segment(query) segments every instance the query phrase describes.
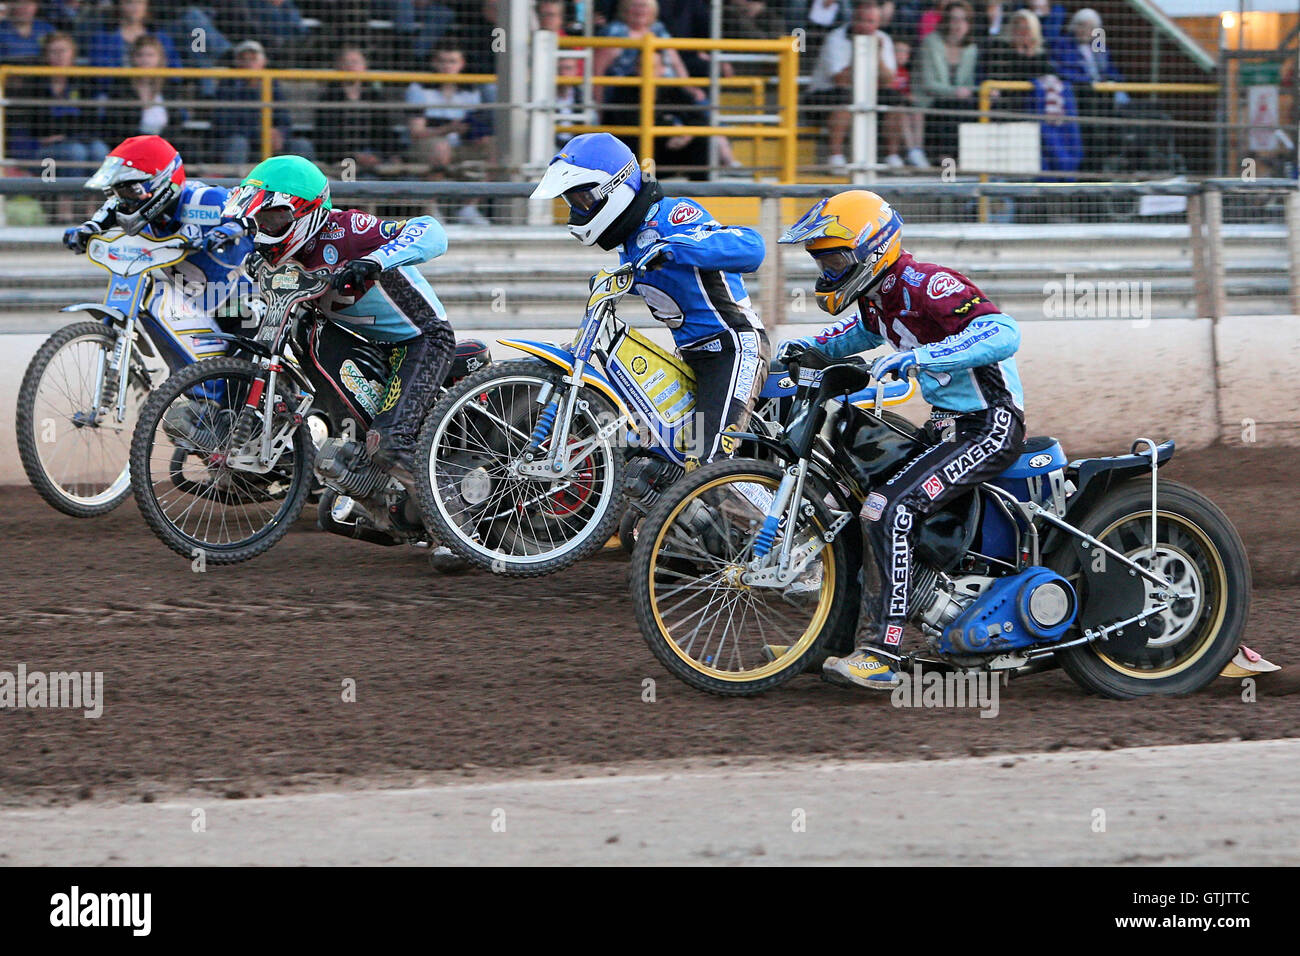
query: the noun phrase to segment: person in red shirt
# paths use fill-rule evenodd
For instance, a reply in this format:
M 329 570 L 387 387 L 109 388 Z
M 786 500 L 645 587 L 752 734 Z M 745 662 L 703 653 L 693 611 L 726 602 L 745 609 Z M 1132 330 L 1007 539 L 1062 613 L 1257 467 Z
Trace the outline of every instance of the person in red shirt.
M 1020 341 L 1019 327 L 965 276 L 945 266 L 919 261 L 901 248 L 902 219 L 886 200 L 868 190 L 851 190 L 820 201 L 778 239 L 781 243 L 803 243 L 821 271 L 814 290 L 820 307 L 835 315 L 858 309 L 814 336 L 783 342 L 777 359 L 789 359 L 812 347 L 836 358 L 890 344 L 895 351 L 872 364 L 872 377 L 903 376 L 916 369 L 923 396 L 934 408 L 925 432 L 930 445 L 867 496 L 864 507 L 868 541 L 880 571 L 878 613 L 862 644 L 847 658 L 827 658 L 822 673 L 829 682 L 889 690 L 901 681 L 892 663 L 910 613 L 913 531 L 927 517 L 973 487 L 1000 474 L 1019 455 L 1024 435 L 1023 395 L 1014 356 Z

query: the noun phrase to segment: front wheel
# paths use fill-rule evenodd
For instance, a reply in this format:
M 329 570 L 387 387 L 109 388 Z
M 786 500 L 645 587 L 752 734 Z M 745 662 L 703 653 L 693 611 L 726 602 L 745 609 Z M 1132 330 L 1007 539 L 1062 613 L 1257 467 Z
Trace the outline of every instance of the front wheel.
M 643 520 L 630 570 L 634 608 L 639 627 L 653 654 L 672 674 L 698 690 L 725 696 L 748 696 L 777 687 L 802 672 L 830 636 L 837 617 L 834 612 L 847 598 L 854 575 L 843 532 L 814 555 L 807 567 L 785 586 L 760 586 L 743 580 L 754 559 L 754 542 L 783 474 L 777 463 L 742 459 L 723 459 L 697 469 L 668 489 Z M 835 519 L 822 496 L 815 493 L 810 483 L 798 508 L 792 546 L 796 548 L 821 536 Z M 777 555 L 783 538 L 778 536 L 770 554 Z
M 20 387 L 16 413 L 17 441 L 22 465 L 34 489 L 56 510 L 75 517 L 93 517 L 113 511 L 130 493 L 128 463 L 132 429 L 150 386 L 147 371 L 137 366 L 130 371 L 124 421 L 116 421 L 117 381 L 106 381 L 96 395 L 95 384 L 102 364 L 107 375 L 107 359 L 118 341 L 114 331 L 102 323 L 90 321 L 69 325 L 55 332 L 39 349 L 28 366 Z M 109 406 L 107 414 L 100 413 L 103 406 Z
M 297 398 L 281 394 L 274 403 L 264 396 L 256 413 L 247 406 L 250 391 L 266 374 L 258 365 L 241 359 L 217 358 L 195 363 L 174 374 L 155 390 L 141 412 L 131 447 L 131 484 L 144 519 L 163 542 L 179 554 L 217 564 L 236 564 L 265 552 L 283 537 L 302 512 L 312 480 L 313 446 L 307 422 L 292 425 L 289 417 Z M 271 435 L 288 434 L 288 443 L 265 472 L 249 470 L 230 462 L 261 440 L 261 414 L 272 407 Z
M 1123 484 L 1092 507 L 1077 526 L 1130 559 L 1165 576 L 1177 594 L 1169 608 L 1147 619 L 1142 631 L 1148 638 L 1144 647 L 1122 654 L 1097 641 L 1060 652 L 1062 668 L 1085 690 L 1113 698 L 1188 694 L 1210 684 L 1231 658 L 1242 638 L 1251 599 L 1251 576 L 1245 548 L 1229 519 L 1210 501 L 1189 487 L 1170 481 L 1159 482 L 1154 558 L 1151 546 L 1150 479 L 1137 478 Z M 1073 537 L 1050 563 L 1074 583 L 1082 605 L 1088 601 L 1087 580 L 1080 572 L 1080 560 L 1094 560 L 1093 549 L 1082 550 Z M 1154 585 L 1147 584 L 1146 608 L 1155 605 Z
M 624 455 L 612 436 L 598 434 L 617 417 L 607 400 L 589 388 L 580 391 L 567 441 L 578 462 L 567 474 L 551 479 L 520 474 L 526 454 L 538 462 L 549 458 L 554 430 L 537 426 L 542 412 L 565 395 L 559 370 L 536 360 L 518 360 L 493 364 L 461 381 L 441 398 L 422 427 L 415 458 L 419 466 L 419 503 L 426 526 L 451 550 L 480 567 L 512 576 L 538 576 L 561 570 L 602 547 L 619 524 L 624 496 Z M 551 394 L 546 406 L 538 400 L 546 390 Z

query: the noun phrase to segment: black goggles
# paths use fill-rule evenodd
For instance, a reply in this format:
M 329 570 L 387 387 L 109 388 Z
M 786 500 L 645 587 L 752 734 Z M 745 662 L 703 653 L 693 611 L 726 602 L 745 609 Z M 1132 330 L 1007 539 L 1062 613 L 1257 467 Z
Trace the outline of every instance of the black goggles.
M 564 199 L 570 208 L 579 214 L 588 215 L 602 202 L 604 197 L 600 195 L 596 186 L 591 185 L 572 188 L 562 194 Z
M 128 212 L 133 211 L 144 203 L 151 196 L 143 181 L 133 181 L 112 186 L 107 190 L 111 195 L 117 198 L 119 207 Z

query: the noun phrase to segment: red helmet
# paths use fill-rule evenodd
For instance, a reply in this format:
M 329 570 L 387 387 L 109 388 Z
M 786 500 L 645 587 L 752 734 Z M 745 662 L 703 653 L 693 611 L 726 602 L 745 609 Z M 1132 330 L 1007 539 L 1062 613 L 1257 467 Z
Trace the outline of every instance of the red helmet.
M 99 169 L 85 183 L 87 189 L 103 189 L 109 196 L 117 198 L 116 221 L 129 234 L 136 234 L 147 224 L 160 222 L 174 207 L 186 178 L 181 154 L 167 141 L 156 135 L 142 135 L 128 138 L 110 152 Z

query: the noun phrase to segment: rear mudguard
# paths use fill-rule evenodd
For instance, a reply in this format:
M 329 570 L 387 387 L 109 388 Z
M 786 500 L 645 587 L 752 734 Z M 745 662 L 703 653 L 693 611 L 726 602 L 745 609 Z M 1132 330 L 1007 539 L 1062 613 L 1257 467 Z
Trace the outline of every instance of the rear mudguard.
M 551 343 L 530 340 L 508 339 L 497 339 L 500 344 L 528 353 L 571 374 L 574 367 L 574 352 Z M 589 366 L 584 371 L 582 377 L 583 384 L 595 389 L 607 397 L 614 404 L 620 415 L 631 415 L 621 398 L 602 374 Z

